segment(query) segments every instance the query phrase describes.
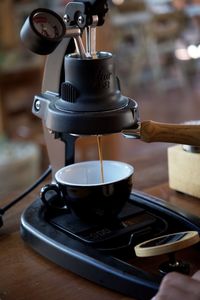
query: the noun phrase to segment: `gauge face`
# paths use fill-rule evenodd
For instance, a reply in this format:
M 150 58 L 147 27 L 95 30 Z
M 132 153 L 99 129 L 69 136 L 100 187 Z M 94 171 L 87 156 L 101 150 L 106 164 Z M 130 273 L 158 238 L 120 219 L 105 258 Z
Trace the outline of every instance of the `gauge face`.
M 62 19 L 60 19 L 60 16 L 52 14 L 49 12 L 44 11 L 43 13 L 42 11 L 34 14 L 32 19 L 32 23 L 35 29 L 40 35 L 49 39 L 55 39 L 60 38 L 63 34 L 63 28 Z

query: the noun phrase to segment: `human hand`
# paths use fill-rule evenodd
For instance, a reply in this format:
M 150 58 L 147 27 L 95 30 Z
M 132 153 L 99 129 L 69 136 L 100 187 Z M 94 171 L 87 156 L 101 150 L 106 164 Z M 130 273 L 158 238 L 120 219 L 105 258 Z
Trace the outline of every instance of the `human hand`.
M 164 277 L 162 281 L 158 292 L 152 299 L 153 300 L 181 300 L 185 299 L 190 300 L 200 300 L 200 270 L 199 270 L 191 277 L 179 273 L 173 272 L 169 273 Z

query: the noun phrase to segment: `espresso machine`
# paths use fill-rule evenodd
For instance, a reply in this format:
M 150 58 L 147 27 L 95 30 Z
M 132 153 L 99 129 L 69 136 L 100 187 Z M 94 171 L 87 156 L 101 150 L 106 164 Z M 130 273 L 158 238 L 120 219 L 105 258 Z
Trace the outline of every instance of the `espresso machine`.
M 41 118 L 50 162 L 52 169 L 52 182 L 56 181 L 54 177 L 57 170 L 75 162 L 76 139 L 86 135 L 102 135 L 116 133 L 120 133 L 129 138 L 139 138 L 147 142 L 171 142 L 194 145 L 200 145 L 199 125 L 182 125 L 160 124 L 150 121 L 140 121 L 138 103 L 129 97 L 123 96 L 120 90 L 120 83 L 115 73 L 114 58 L 112 54 L 104 51 L 96 52 L 96 28 L 103 25 L 108 8 L 107 0 L 82 0 L 80 1 L 68 1 L 62 16 L 48 9 L 40 8 L 33 11 L 24 23 L 21 32 L 21 38 L 26 47 L 36 54 L 47 55 L 41 93 L 35 96 L 32 110 L 34 115 Z M 162 201 L 140 192 L 134 191 L 125 205 L 115 219 L 98 222 L 86 222 L 73 215 L 68 208 L 52 210 L 45 206 L 39 196 L 24 212 L 21 218 L 21 234 L 24 240 L 37 252 L 59 265 L 83 277 L 101 285 L 137 299 L 150 299 L 157 291 L 163 275 L 159 270 L 149 271 L 142 266 L 140 260 L 134 252 L 134 246 L 147 240 L 169 234 L 173 234 L 176 227 L 176 232 L 189 231 L 200 232 L 200 219 L 175 208 Z M 173 270 L 185 272 L 185 266 L 176 262 Z M 199 254 L 199 244 L 191 249 L 194 260 Z M 49 201 L 58 201 L 52 193 Z M 85 46 L 83 41 L 85 35 Z

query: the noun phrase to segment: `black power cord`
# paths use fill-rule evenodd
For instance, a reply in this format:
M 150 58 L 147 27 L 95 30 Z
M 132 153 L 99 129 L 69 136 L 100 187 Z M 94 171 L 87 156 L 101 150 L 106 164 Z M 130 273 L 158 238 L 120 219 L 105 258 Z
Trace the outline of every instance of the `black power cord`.
M 0 227 L 4 226 L 3 225 L 3 216 L 5 212 L 20 201 L 25 197 L 31 192 L 41 183 L 48 177 L 52 170 L 51 166 L 49 166 L 45 171 L 35 182 L 35 183 L 28 188 L 20 195 L 5 206 L 1 208 L 0 209 Z

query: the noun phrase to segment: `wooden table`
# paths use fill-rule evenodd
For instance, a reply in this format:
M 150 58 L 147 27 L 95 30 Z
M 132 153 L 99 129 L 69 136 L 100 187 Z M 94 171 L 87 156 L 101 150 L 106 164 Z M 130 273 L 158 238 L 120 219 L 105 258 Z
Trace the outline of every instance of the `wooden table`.
M 38 188 L 21 202 L 5 214 L 4 220 L 5 226 L 0 229 L 0 293 L 0 300 L 47 300 L 76 300 L 81 299 L 100 300 L 104 299 L 109 300 L 124 300 L 130 298 L 97 285 L 86 280 L 58 266 L 37 254 L 24 243 L 20 236 L 19 228 L 21 211 L 30 203 L 34 200 L 40 189 Z M 134 188 L 139 189 L 161 198 L 196 215 L 200 216 L 200 200 L 174 191 L 169 189 L 167 175 L 167 157 L 166 152 L 168 145 L 164 144 L 156 144 L 146 145 L 139 141 L 125 142 L 126 148 L 126 152 L 123 145 L 118 144 L 118 150 L 115 148 L 118 155 L 122 155 L 127 160 L 135 166 Z M 16 195 L 10 195 L 7 199 L 1 200 L 1 207 L 10 199 Z M 116 141 L 112 141 L 114 148 Z M 116 153 L 114 158 L 118 158 Z

